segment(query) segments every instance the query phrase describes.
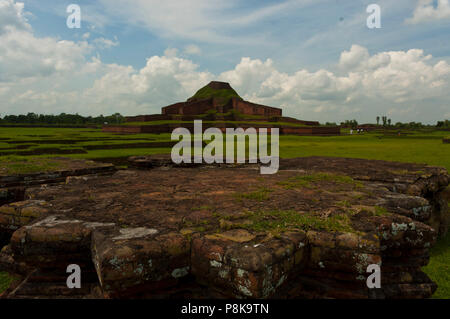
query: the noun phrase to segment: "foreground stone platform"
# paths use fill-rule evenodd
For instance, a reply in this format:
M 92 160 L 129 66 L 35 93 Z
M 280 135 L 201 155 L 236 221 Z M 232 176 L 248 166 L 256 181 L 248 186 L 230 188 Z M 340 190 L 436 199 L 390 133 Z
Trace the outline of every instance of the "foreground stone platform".
M 281 160 L 281 170 L 275 175 L 260 175 L 257 167 L 244 166 L 223 168 L 211 166 L 185 167 L 169 167 L 163 157 L 139 158 L 139 166 L 154 168 L 150 170 L 124 170 L 109 176 L 68 178 L 66 184 L 28 189 L 25 195 L 27 200 L 0 207 L 0 225 L 5 228 L 12 223 L 18 227 L 0 254 L 0 267 L 24 276 L 23 282 L 4 293 L 8 298 L 43 297 L 176 298 L 190 297 L 201 298 L 425 298 L 431 296 L 437 286 L 420 270 L 428 263 L 429 251 L 439 234 L 447 232 L 449 216 L 447 202 L 442 199 L 442 192 L 449 183 L 450 178 L 446 170 L 422 165 L 351 159 L 313 157 Z M 84 291 L 65 288 L 66 266 L 73 263 L 81 265 Z M 371 264 L 380 264 L 382 271 L 382 289 L 369 290 L 366 286 L 366 267 Z M 152 165 L 143 165 L 146 159 Z
M 2 163 L 0 170 L 0 205 L 16 201 L 24 200 L 24 192 L 27 187 L 44 184 L 52 184 L 64 182 L 68 176 L 95 175 L 111 174 L 116 171 L 113 164 L 95 162 L 87 160 L 66 158 L 62 157 L 57 157 L 53 158 L 36 158 L 25 161 L 11 162 Z M 16 167 L 23 169 L 16 173 Z

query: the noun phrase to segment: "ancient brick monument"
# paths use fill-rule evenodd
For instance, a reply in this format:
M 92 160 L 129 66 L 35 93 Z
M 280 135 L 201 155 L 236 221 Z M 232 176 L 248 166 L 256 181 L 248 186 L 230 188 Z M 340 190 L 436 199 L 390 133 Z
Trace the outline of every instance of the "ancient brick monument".
M 103 132 L 128 134 L 145 133 L 170 133 L 176 128 L 181 126 L 191 129 L 193 124 L 185 122 L 200 119 L 214 122 L 203 126 L 203 128 L 216 127 L 222 129 L 235 126 L 245 128 L 251 127 L 268 128 L 279 128 L 280 134 L 309 135 L 340 135 L 340 128 L 336 126 L 322 126 L 316 121 L 305 121 L 283 116 L 282 109 L 253 103 L 242 99 L 229 83 L 213 81 L 196 92 L 195 95 L 185 101 L 162 107 L 161 114 L 142 115 L 126 117 L 126 125 L 104 125 Z M 156 121 L 168 121 L 162 125 Z M 180 126 L 180 121 L 184 122 Z M 231 123 L 237 121 L 241 123 Z
M 232 88 L 229 83 L 213 81 L 203 88 L 193 97 L 184 102 L 173 104 L 162 108 L 162 114 L 197 115 L 203 114 L 212 110 L 221 113 L 226 113 L 233 110 L 246 115 L 258 115 L 267 117 L 276 116 L 282 116 L 282 109 L 278 108 L 261 105 L 245 101 L 237 95 L 237 94 Z M 196 97 L 201 90 L 206 91 L 216 92 L 213 96 L 205 99 Z M 222 92 L 226 93 L 231 92 L 233 96 L 227 96 L 223 97 L 217 96 Z

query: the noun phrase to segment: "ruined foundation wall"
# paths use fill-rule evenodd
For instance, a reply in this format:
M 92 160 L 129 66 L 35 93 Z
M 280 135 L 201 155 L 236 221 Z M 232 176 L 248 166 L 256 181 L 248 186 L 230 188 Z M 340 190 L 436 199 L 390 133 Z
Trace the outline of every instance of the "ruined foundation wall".
M 144 122 L 155 121 L 168 120 L 172 120 L 172 118 L 170 115 L 158 114 L 155 114 L 151 115 L 142 115 L 129 117 L 125 117 L 126 122 Z
M 271 122 L 281 122 L 290 123 L 301 124 L 311 126 L 320 126 L 320 123 L 317 121 L 309 121 L 299 120 L 295 118 L 289 117 L 280 116 L 282 117 L 275 116 L 277 117 L 272 117 L 268 119 Z
M 290 135 L 288 134 L 297 135 L 316 135 L 321 136 L 340 135 L 340 128 L 338 127 L 282 127 L 281 130 L 281 134 Z
M 166 115 L 170 114 L 175 115 L 175 114 L 182 115 L 197 115 L 206 113 L 207 111 L 217 109 L 217 101 L 213 98 L 209 98 L 211 99 L 199 100 L 201 101 L 183 102 L 174 104 L 162 108 L 162 114 Z
M 11 297 L 41 296 L 68 293 L 63 281 L 54 285 L 68 263 L 82 264 L 87 273 L 90 290 L 83 292 L 92 298 L 94 289 L 102 297 L 125 298 L 212 298 L 427 298 L 435 291 L 436 285 L 420 269 L 429 262 L 429 252 L 439 233 L 445 230 L 445 219 L 449 214 L 447 207 L 437 203 L 450 181 L 450 177 L 444 169 L 428 167 L 422 165 L 353 159 L 313 157 L 281 160 L 280 173 L 268 177 L 274 198 L 261 203 L 267 209 L 295 209 L 299 211 L 314 210 L 330 216 L 349 210 L 352 230 L 288 229 L 274 236 L 264 232 L 245 229 L 241 203 L 222 191 L 237 188 L 241 191 L 261 182 L 261 176 L 254 169 L 203 169 L 193 164 L 191 168 L 175 168 L 169 157 L 148 157 L 150 171 L 121 171 L 112 176 L 90 179 L 71 178 L 65 185 L 49 188 L 29 189 L 27 196 L 34 199 L 0 207 L 0 221 L 3 226 L 16 227 L 10 242 L 0 254 L 0 264 L 14 272 L 24 269 L 35 269 L 32 275 Z M 318 184 L 301 192 L 284 188 L 280 194 L 280 182 L 297 175 L 320 173 L 345 174 L 347 178 L 337 184 Z M 382 289 L 369 290 L 365 284 L 366 269 L 369 264 L 382 265 Z M 220 215 L 229 210 L 229 218 L 221 219 L 207 210 L 193 211 L 192 207 L 217 204 Z M 191 223 L 200 222 L 202 230 L 184 224 L 185 219 Z M 374 214 L 374 207 L 382 207 L 386 213 Z M 182 196 L 175 188 L 184 185 Z M 251 207 L 259 203 L 250 200 Z M 79 198 L 89 194 L 89 199 Z M 54 277 L 52 282 L 44 281 Z
M 269 117 L 274 116 L 282 116 L 282 109 L 253 103 L 235 98 L 232 98 L 231 103 L 232 104 L 228 107 L 228 111 L 232 109 L 237 111 L 243 114 L 250 115 L 257 115 Z

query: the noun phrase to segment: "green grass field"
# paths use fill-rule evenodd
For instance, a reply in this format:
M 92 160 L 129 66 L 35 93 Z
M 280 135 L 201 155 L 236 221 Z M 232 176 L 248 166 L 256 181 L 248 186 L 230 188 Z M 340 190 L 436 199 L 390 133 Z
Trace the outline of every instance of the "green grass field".
M 13 280 L 7 273 L 1 272 L 0 273 L 0 293 L 7 289 Z
M 438 284 L 438 288 L 432 298 L 445 299 L 450 299 L 450 232 L 446 237 L 440 240 L 432 249 L 431 254 L 431 258 L 429 264 L 423 268 L 424 272 L 428 274 L 430 278 Z
M 142 155 L 170 153 L 171 147 L 139 147 L 139 144 L 144 144 L 170 141 L 170 134 L 149 134 L 117 135 L 104 133 L 97 129 L 49 128 L 0 128 L 0 169 L 10 166 L 16 165 L 13 171 L 17 173 L 54 168 L 44 161 L 49 157 L 60 156 L 76 158 L 103 159 L 125 158 L 134 155 Z M 439 131 L 424 130 L 405 133 L 399 136 L 395 134 L 384 134 L 383 132 L 348 135 L 343 131 L 343 136 L 329 137 L 280 136 L 280 157 L 327 156 L 348 157 L 406 162 L 425 163 L 431 165 L 444 167 L 450 171 L 450 144 L 444 144 L 442 139 L 449 136 L 448 131 Z M 424 270 L 439 286 L 434 298 L 450 298 L 450 235 L 443 239 L 433 248 L 430 264 Z M 8 283 L 9 277 L 0 273 L 0 292 Z M 24 151 L 29 151 L 32 155 L 19 155 Z M 108 145 L 116 147 L 111 149 L 102 149 Z M 60 150 L 62 154 L 56 154 L 55 149 Z M 49 154 L 49 149 L 53 149 L 53 153 Z M 132 148 L 125 148 L 131 144 Z M 67 153 L 76 150 L 73 154 Z

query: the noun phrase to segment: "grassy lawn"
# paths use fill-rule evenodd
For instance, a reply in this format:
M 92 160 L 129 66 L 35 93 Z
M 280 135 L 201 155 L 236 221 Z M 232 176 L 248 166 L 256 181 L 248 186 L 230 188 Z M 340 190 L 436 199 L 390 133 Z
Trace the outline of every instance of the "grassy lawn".
M 440 240 L 432 249 L 431 254 L 431 258 L 429 264 L 425 267 L 423 267 L 424 272 L 427 273 L 430 278 L 438 284 L 438 288 L 432 298 L 445 299 L 450 299 L 450 232 L 446 237 Z
M 448 136 L 448 132 L 442 131 L 434 132 L 415 132 L 400 136 L 377 133 L 367 133 L 363 135 L 347 135 L 331 137 L 297 136 L 280 136 L 280 157 L 328 156 L 349 157 L 423 163 L 445 167 L 450 171 L 450 144 L 444 144 L 441 138 Z M 104 133 L 97 129 L 47 128 L 0 128 L 0 152 L 5 154 L 0 156 L 0 163 L 4 157 L 22 157 L 16 152 L 27 151 L 33 151 L 37 153 L 32 157 L 43 157 L 56 156 L 52 154 L 46 155 L 46 149 L 58 149 L 63 151 L 76 150 L 84 152 L 83 154 L 64 154 L 63 156 L 94 159 L 99 158 L 125 157 L 133 155 L 140 155 L 162 153 L 170 153 L 170 148 L 152 147 L 140 147 L 107 149 L 85 149 L 84 147 L 115 145 L 166 142 L 170 141 L 170 134 L 142 134 L 120 135 Z
M 363 135 L 353 135 L 330 137 L 312 137 L 280 136 L 280 157 L 329 156 L 372 159 L 392 161 L 423 163 L 436 166 L 441 166 L 447 168 L 450 172 L 450 144 L 444 144 L 441 139 L 449 132 L 438 132 L 422 133 L 418 132 L 414 134 L 403 136 L 384 136 L 378 133 L 367 133 Z
M 0 169 L 20 172 L 33 171 L 53 168 L 51 161 L 45 161 L 49 157 L 61 156 L 76 158 L 100 159 L 124 158 L 134 155 L 142 155 L 170 153 L 171 148 L 165 147 L 140 147 L 136 144 L 127 149 L 125 144 L 134 144 L 170 141 L 170 134 L 144 134 L 118 135 L 102 132 L 98 129 L 54 128 L 22 128 L 0 128 L 0 152 L 7 155 L 0 155 Z M 336 136 L 334 137 L 280 136 L 280 156 L 287 158 L 291 157 L 324 156 L 349 157 L 406 162 L 425 163 L 430 165 L 446 167 L 450 172 L 450 144 L 444 144 L 442 139 L 450 134 L 446 131 L 439 131 L 421 130 L 404 132 L 406 134 L 383 134 L 383 132 Z M 434 298 L 450 298 L 450 235 L 443 239 L 433 248 L 430 264 L 424 270 L 439 286 Z M 46 154 L 46 149 L 56 149 L 64 150 L 77 149 L 84 152 L 80 154 L 66 154 L 62 155 Z M 87 149 L 83 147 L 113 145 L 124 145 L 124 148 L 102 149 Z M 0 272 L 0 292 L 8 283 L 9 279 L 6 274 Z M 18 155 L 14 153 L 25 150 L 39 152 L 30 156 Z M 257 125 L 256 121 L 250 124 Z
M 0 293 L 7 289 L 13 280 L 8 274 L 4 272 L 0 272 Z

